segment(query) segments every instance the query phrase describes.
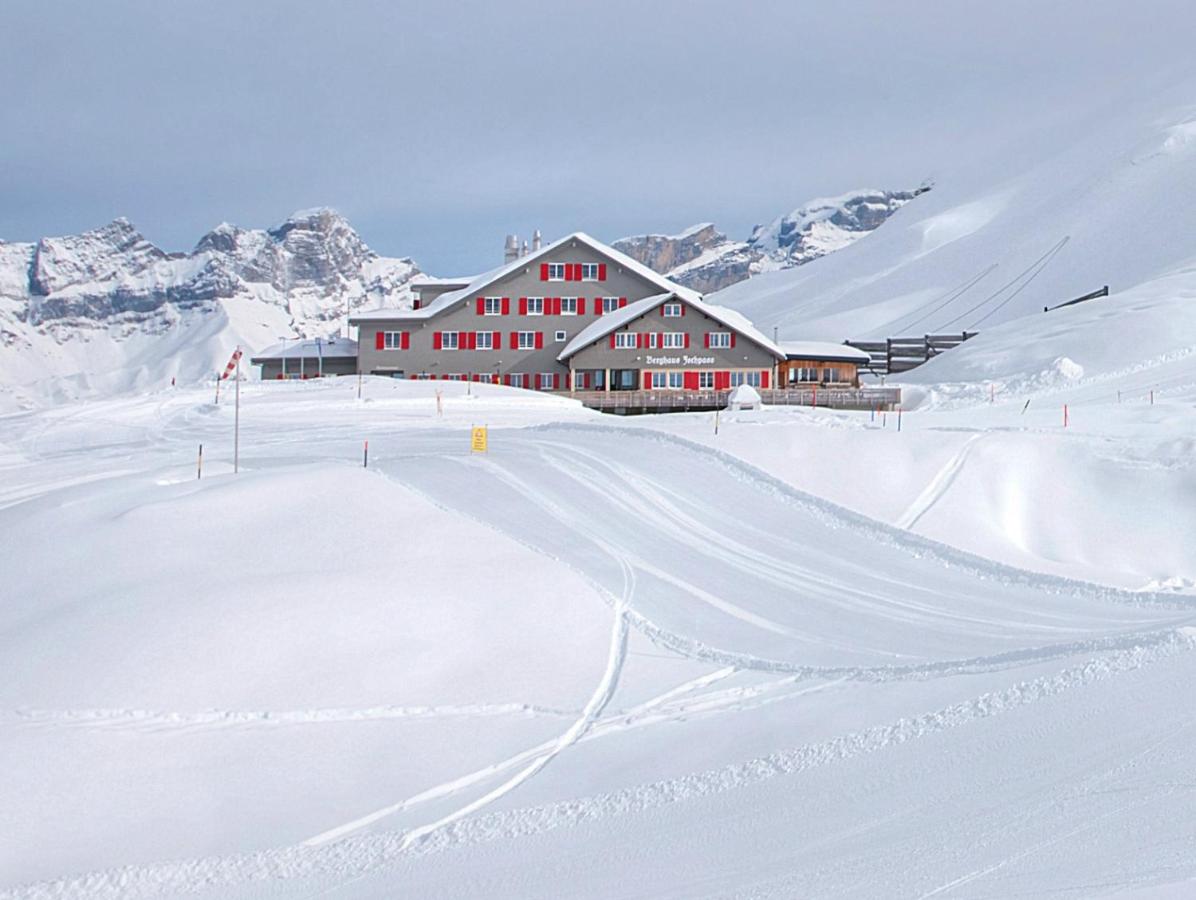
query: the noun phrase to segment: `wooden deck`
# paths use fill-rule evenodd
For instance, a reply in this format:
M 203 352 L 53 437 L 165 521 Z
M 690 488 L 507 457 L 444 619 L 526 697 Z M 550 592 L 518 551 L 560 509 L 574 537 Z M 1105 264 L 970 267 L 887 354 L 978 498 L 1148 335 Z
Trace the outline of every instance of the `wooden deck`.
M 577 391 L 570 395 L 588 407 L 602 411 L 625 415 L 629 414 L 726 409 L 731 391 L 694 391 L 674 390 L 640 391 Z M 812 388 L 757 389 L 765 405 L 811 406 L 855 410 L 894 410 L 901 404 L 900 388 L 882 387 L 856 388 L 840 387 Z

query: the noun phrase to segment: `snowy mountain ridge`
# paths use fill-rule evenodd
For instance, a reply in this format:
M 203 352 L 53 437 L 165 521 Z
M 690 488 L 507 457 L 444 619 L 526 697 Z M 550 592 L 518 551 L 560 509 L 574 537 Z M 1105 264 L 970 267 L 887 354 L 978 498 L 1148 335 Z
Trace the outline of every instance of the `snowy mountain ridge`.
M 401 307 L 410 303 L 409 282 L 420 270 L 411 259 L 383 257 L 372 251 L 344 218 L 329 208 L 298 211 L 275 229 L 245 229 L 224 222 L 203 236 L 190 253 L 169 253 L 152 244 L 124 217 L 78 235 L 44 238 L 34 243 L 0 243 L 0 342 L 9 351 L 0 372 L 0 382 L 26 400 L 36 396 L 70 397 L 77 391 L 54 381 L 73 378 L 78 392 L 86 391 L 85 383 L 118 388 L 173 378 L 201 379 L 222 365 L 234 344 L 259 349 L 283 336 L 335 334 L 353 308 L 386 304 Z
M 800 266 L 848 246 L 880 226 L 898 209 L 932 187 L 927 183 L 913 191 L 857 190 L 834 197 L 814 199 L 766 224 L 757 225 L 745 241 L 730 240 L 711 223 L 696 224 L 675 235 L 647 234 L 621 238 L 612 246 L 684 285 L 703 292 L 713 292 L 745 280 L 757 274 Z

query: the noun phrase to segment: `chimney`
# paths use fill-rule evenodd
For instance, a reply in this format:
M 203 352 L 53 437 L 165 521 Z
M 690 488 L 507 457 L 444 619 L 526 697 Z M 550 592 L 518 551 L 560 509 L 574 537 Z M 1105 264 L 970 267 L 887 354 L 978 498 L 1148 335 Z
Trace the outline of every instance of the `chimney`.
M 518 238 L 516 234 L 507 234 L 504 249 L 504 263 L 509 263 L 519 257 Z
M 520 256 L 527 256 L 529 251 L 527 241 L 523 241 Z
M 542 246 L 542 241 L 540 229 L 535 229 L 532 242 L 532 251 L 535 252 L 540 250 Z

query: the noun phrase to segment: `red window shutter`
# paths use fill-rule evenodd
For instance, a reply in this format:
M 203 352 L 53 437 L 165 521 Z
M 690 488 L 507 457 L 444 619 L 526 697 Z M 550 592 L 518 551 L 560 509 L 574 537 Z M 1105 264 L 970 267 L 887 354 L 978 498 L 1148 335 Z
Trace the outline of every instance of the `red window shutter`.
M 553 390 L 559 390 L 560 386 L 560 373 L 553 373 Z
M 652 377 L 650 372 L 644 370 L 643 375 L 643 390 L 650 390 L 652 386 Z
M 509 373 L 502 376 L 503 380 L 503 384 L 509 386 L 511 382 L 511 377 Z
M 518 349 L 518 332 L 509 332 L 510 342 L 510 349 Z
M 403 331 L 401 337 L 401 349 L 406 350 L 410 349 L 410 332 Z
M 616 345 L 616 341 L 615 334 L 612 332 L 609 336 L 609 348 L 614 349 Z
M 540 281 L 547 281 L 549 277 L 548 272 L 549 268 L 547 263 L 542 263 L 540 267 Z
M 384 349 L 384 340 L 385 342 L 384 332 L 378 331 L 376 334 L 376 349 L 380 350 Z
M 501 349 L 501 332 L 495 330 L 492 334 L 492 347 L 495 351 Z
M 627 306 L 628 300 L 626 297 L 619 297 L 619 308 L 623 308 L 623 307 Z
M 519 315 L 523 316 L 527 315 L 528 308 L 527 297 L 519 297 Z
M 733 330 L 730 335 L 730 346 L 733 350 L 736 346 L 736 334 Z
M 440 350 L 442 347 L 442 333 L 438 331 L 433 333 L 433 350 Z
M 600 316 L 603 314 L 604 303 L 602 297 L 596 297 L 594 300 L 594 316 Z
M 683 375 L 683 382 L 685 390 L 698 390 L 699 386 L 699 379 L 698 372 L 694 371 L 686 371 Z
M 510 314 L 510 297 L 503 297 L 501 300 L 501 314 L 505 316 Z
M 591 387 L 591 373 L 587 372 L 583 374 L 583 387 L 587 389 Z
M 417 380 L 417 373 L 413 373 L 409 376 L 409 380 Z
M 535 332 L 535 349 L 543 349 L 543 332 Z
M 598 269 L 599 267 L 598 281 L 605 281 L 607 276 L 607 267 L 605 263 L 600 263 Z
M 710 346 L 710 335 L 708 331 L 704 336 L 704 345 L 707 350 Z
M 477 350 L 477 332 L 469 332 L 468 335 L 468 349 L 473 350 Z
M 729 388 L 730 373 L 726 371 L 715 372 L 715 390 L 724 390 Z
M 769 389 L 770 373 L 768 370 L 763 370 L 761 373 L 761 387 L 764 389 Z
M 685 304 L 681 304 L 681 315 L 683 318 L 686 314 L 686 306 Z
M 580 296 L 577 300 L 577 313 L 579 316 L 585 314 L 585 298 Z
M 562 298 L 556 297 L 554 304 L 554 314 L 558 315 L 562 315 Z
M 687 333 L 685 333 L 684 338 L 684 349 L 689 349 L 690 345 L 690 335 Z
M 484 315 L 485 309 L 485 301 L 484 297 L 478 297 L 476 301 L 476 315 Z
M 573 281 L 580 280 L 581 274 L 581 264 L 575 263 L 568 266 L 568 280 Z

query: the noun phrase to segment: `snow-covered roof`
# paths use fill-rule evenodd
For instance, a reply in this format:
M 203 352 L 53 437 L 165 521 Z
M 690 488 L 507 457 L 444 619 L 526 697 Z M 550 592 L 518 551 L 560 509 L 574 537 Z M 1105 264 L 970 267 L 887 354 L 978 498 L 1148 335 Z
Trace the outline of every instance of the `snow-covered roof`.
M 782 341 L 779 345 L 787 359 L 800 359 L 844 361 L 867 363 L 871 358 L 867 352 L 845 344 L 839 343 L 815 341 Z
M 661 291 L 675 293 L 682 299 L 699 302 L 701 294 L 673 282 L 641 263 L 588 235 L 583 232 L 574 232 L 535 251 L 475 277 L 471 282 L 461 289 L 441 294 L 425 307 L 415 310 L 379 309 L 354 314 L 350 319 L 351 324 L 368 321 L 406 319 L 427 319 L 460 303 L 469 301 L 495 282 L 520 269 L 529 267 L 571 242 L 575 241 L 588 247 L 624 269 L 660 287 Z
M 266 360 L 303 358 L 308 359 L 318 359 L 321 355 L 325 358 L 349 358 L 356 357 L 358 353 L 357 341 L 342 337 L 319 338 L 285 341 L 267 348 L 252 356 L 251 362 L 255 363 Z
M 409 283 L 412 288 L 428 285 L 451 285 L 464 286 L 469 284 L 476 276 L 451 277 L 440 277 L 421 274 L 412 279 Z
M 652 310 L 673 297 L 684 302 L 692 309 L 708 316 L 762 347 L 778 358 L 784 358 L 784 351 L 762 333 L 745 317 L 737 311 L 704 301 L 692 290 L 685 290 L 684 296 L 680 291 L 673 291 L 640 299 L 612 312 L 603 315 L 577 334 L 556 358 L 562 362 L 585 347 L 590 345 Z

